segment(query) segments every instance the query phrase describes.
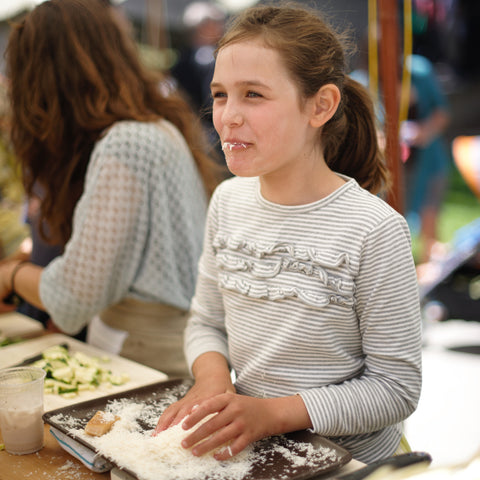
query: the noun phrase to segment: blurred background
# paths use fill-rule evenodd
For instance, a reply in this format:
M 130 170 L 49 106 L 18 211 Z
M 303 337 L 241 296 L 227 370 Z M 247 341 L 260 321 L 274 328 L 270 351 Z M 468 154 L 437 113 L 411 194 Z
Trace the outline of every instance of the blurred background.
M 424 388 L 419 408 L 406 424 L 407 436 L 414 450 L 425 450 L 432 454 L 435 464 L 442 465 L 465 461 L 480 450 L 480 199 L 480 0 L 309 0 L 301 3 L 323 11 L 338 29 L 349 30 L 355 50 L 349 60 L 349 70 L 366 73 L 366 81 L 372 87 L 372 67 L 376 67 L 378 91 L 373 92 L 383 108 L 384 121 L 389 115 L 386 72 L 372 61 L 372 54 L 399 57 L 397 81 L 390 78 L 396 92 L 404 85 L 405 52 L 418 55 L 427 60 L 447 106 L 448 121 L 440 136 L 448 157 L 444 191 L 438 206 L 434 247 L 425 258 L 418 219 L 408 217 L 401 200 L 395 207 L 406 214 L 411 229 L 414 255 L 418 268 L 424 327 Z M 208 111 L 208 89 L 212 68 L 214 45 L 230 15 L 241 9 L 260 2 L 235 0 L 200 2 L 183 0 L 111 0 L 127 23 L 138 43 L 143 61 L 150 67 L 164 72 L 173 88 L 181 89 L 203 116 L 206 129 L 212 134 Z M 397 200 L 408 196 L 413 185 L 405 180 L 409 164 L 401 152 L 408 147 L 400 134 L 402 123 L 408 119 L 398 116 L 399 126 L 393 133 L 385 127 L 386 140 L 394 159 L 398 157 Z M 41 0 L 0 0 L 0 51 L 4 52 L 10 24 Z M 4 71 L 3 54 L 0 60 L 0 72 Z
M 476 0 L 412 0 L 412 20 L 413 52 L 423 55 L 433 63 L 435 73 L 448 100 L 451 118 L 443 137 L 452 155 L 452 167 L 449 173 L 448 190 L 439 219 L 438 238 L 442 243 L 451 241 L 457 230 L 479 216 L 478 199 L 453 160 L 452 143 L 457 136 L 480 136 L 480 62 L 478 53 L 480 49 L 480 2 Z M 155 68 L 166 71 L 172 71 L 180 60 L 183 52 L 193 45 L 192 30 L 207 17 L 213 15 L 201 8 L 191 10 L 189 19 L 185 18 L 187 7 L 203 3 L 213 5 L 224 11 L 226 21 L 229 15 L 242 8 L 258 2 L 254 0 L 226 0 L 213 2 L 193 2 L 189 0 L 111 0 L 129 20 L 145 61 Z M 300 3 L 313 7 L 317 7 L 327 14 L 332 22 L 342 30 L 349 29 L 357 49 L 350 59 L 351 70 L 357 67 L 360 55 L 365 54 L 366 47 L 363 41 L 368 30 L 370 0 L 306 0 Z M 0 5 L 0 52 L 4 50 L 7 38 L 10 21 L 42 0 L 1 0 Z M 400 33 L 402 28 L 403 0 L 389 1 L 398 5 L 398 18 Z M 2 55 L 0 59 L 0 72 L 4 68 Z

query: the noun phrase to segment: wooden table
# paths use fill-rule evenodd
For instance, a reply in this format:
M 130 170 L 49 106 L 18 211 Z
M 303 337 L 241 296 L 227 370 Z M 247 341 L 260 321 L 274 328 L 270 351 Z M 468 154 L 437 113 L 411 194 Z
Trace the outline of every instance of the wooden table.
M 14 455 L 10 454 L 5 451 L 0 451 L 0 480 L 110 480 L 110 472 L 100 474 L 92 471 L 85 466 L 78 460 L 62 449 L 49 430 L 49 425 L 45 425 L 45 445 L 41 450 L 35 453 L 26 455 Z

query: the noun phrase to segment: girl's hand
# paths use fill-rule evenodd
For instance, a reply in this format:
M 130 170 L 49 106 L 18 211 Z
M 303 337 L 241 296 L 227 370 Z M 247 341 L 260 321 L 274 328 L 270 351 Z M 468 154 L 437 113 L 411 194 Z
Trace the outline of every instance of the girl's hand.
M 215 455 L 216 460 L 224 460 L 239 453 L 249 444 L 266 437 L 311 427 L 311 422 L 302 399 L 298 395 L 289 397 L 262 399 L 230 393 L 223 393 L 204 401 L 195 408 L 182 424 L 183 429 L 188 430 L 209 415 L 216 414 L 183 440 L 182 445 L 185 448 L 193 447 L 192 454 L 199 456 L 223 446 Z
M 227 361 L 224 356 L 216 352 L 206 352 L 197 358 L 194 363 L 192 369 L 195 379 L 195 384 L 183 398 L 177 402 L 171 405 L 164 411 L 159 420 L 153 435 L 155 435 L 171 426 L 178 424 L 182 419 L 191 413 L 196 406 L 205 400 L 219 394 L 227 392 L 235 393 L 235 388 L 232 383 L 229 366 Z
M 213 379 L 209 382 L 196 382 L 194 385 L 182 399 L 169 406 L 162 414 L 158 422 L 153 435 L 155 435 L 168 428 L 179 423 L 182 419 L 191 414 L 196 407 L 205 400 L 215 396 L 220 393 L 224 393 L 228 391 L 234 393 L 235 389 L 231 383 L 219 382 Z

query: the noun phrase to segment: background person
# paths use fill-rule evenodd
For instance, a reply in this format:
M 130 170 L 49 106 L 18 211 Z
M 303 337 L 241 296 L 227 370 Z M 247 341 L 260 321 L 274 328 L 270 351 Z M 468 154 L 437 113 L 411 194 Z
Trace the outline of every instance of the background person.
M 405 164 L 405 207 L 407 219 L 413 232 L 418 233 L 421 244 L 421 248 L 419 262 L 427 262 L 435 253 L 435 248 L 439 246 L 438 239 L 438 218 L 448 186 L 448 181 L 451 163 L 451 157 L 445 143 L 444 134 L 448 126 L 450 119 L 449 109 L 447 99 L 439 83 L 432 65 L 428 59 L 419 55 L 412 55 L 407 58 L 407 66 L 411 74 L 411 89 L 408 121 L 403 126 L 402 132 L 410 131 L 408 135 L 404 140 L 409 147 L 410 153 Z
M 221 460 L 238 453 L 250 443 L 268 436 L 309 428 L 348 449 L 356 459 L 368 463 L 406 449 L 402 436 L 402 423 L 417 407 L 421 386 L 421 323 L 418 291 L 408 227 L 404 218 L 376 195 L 389 180 L 377 141 L 373 106 L 368 92 L 345 74 L 345 54 L 335 33 L 316 14 L 302 8 L 266 6 L 249 9 L 239 16 L 220 42 L 212 85 L 214 125 L 220 137 L 229 169 L 236 177 L 222 182 L 210 202 L 204 247 L 199 266 L 199 276 L 185 337 L 185 349 L 196 383 L 183 399 L 169 407 L 158 421 L 157 433 L 183 420 L 186 430 L 209 415 L 216 413 L 181 443 L 197 456 L 227 444 L 215 457 Z M 235 384 L 231 381 L 230 368 L 236 372 Z
M 214 52 L 218 41 L 224 33 L 226 14 L 220 7 L 208 2 L 193 2 L 186 7 L 183 16 L 183 23 L 187 31 L 188 39 L 187 45 L 180 53 L 179 59 L 172 69 L 172 74 L 177 81 L 182 92 L 186 95 L 197 112 L 205 116 L 205 120 L 210 131 L 214 129 L 211 123 L 211 101 L 210 86 L 215 64 Z
M 451 159 L 445 143 L 444 134 L 450 122 L 450 115 L 448 102 L 439 82 L 432 64 L 426 57 L 417 54 L 407 57 L 405 64 L 410 74 L 410 89 L 408 119 L 400 127 L 401 157 L 404 164 L 404 172 L 405 214 L 411 231 L 419 240 L 418 263 L 427 262 L 436 249 L 442 251 L 441 245 L 438 241 L 438 220 L 448 186 Z M 350 73 L 350 77 L 369 87 L 368 64 L 368 37 L 364 36 L 358 58 L 357 68 Z M 383 103 L 376 105 L 380 136 L 384 136 L 385 113 Z
M 12 29 L 7 50 L 7 68 L 11 82 L 12 122 L 12 140 L 23 169 L 27 193 L 32 194 L 37 185 L 42 188 L 39 222 L 41 233 L 53 243 L 65 243 L 65 251 L 44 269 L 29 263 L 11 262 L 0 267 L 0 298 L 4 298 L 13 290 L 30 303 L 47 311 L 56 325 L 65 333 L 76 334 L 94 318 L 89 334 L 93 343 L 174 376 L 186 374 L 181 339 L 193 290 L 202 242 L 208 195 L 216 183 L 210 160 L 205 154 L 200 127 L 187 104 L 181 98 L 160 94 L 159 78 L 142 68 L 130 36 L 116 20 L 110 8 L 101 6 L 97 0 L 50 0 L 39 5 Z
M 186 97 L 195 110 L 199 114 L 208 139 L 213 148 L 211 149 L 219 156 L 215 160 L 225 169 L 222 173 L 225 178 L 230 175 L 224 164 L 223 155 L 213 126 L 211 113 L 212 105 L 210 86 L 215 64 L 214 52 L 218 41 L 224 33 L 226 14 L 220 7 L 208 2 L 193 2 L 186 7 L 183 16 L 183 23 L 186 29 L 188 41 L 186 46 L 181 50 L 179 60 L 171 69 L 171 73 L 176 82 L 179 89 Z

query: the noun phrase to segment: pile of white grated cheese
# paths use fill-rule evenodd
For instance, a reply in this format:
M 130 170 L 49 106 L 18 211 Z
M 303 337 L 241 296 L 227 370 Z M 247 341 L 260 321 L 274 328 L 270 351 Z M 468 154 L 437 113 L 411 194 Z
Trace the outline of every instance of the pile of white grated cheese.
M 93 437 L 86 434 L 81 420 L 61 414 L 54 419 L 57 424 L 62 424 L 75 438 L 80 438 L 93 447 L 97 452 L 111 461 L 118 467 L 133 473 L 138 480 L 158 480 L 160 473 L 162 480 L 192 480 L 197 479 L 220 480 L 241 480 L 246 477 L 254 478 L 257 471 L 276 469 L 275 478 L 282 479 L 294 478 L 300 469 L 314 469 L 323 463 L 328 463 L 337 461 L 335 451 L 326 447 L 315 446 L 310 443 L 297 442 L 279 435 L 278 440 L 266 439 L 249 446 L 245 450 L 225 461 L 218 461 L 213 456 L 214 451 L 197 458 L 189 449 L 182 448 L 181 442 L 192 430 L 186 431 L 181 427 L 181 423 L 162 432 L 156 436 L 152 436 L 159 417 L 159 410 L 164 411 L 165 403 L 145 402 L 123 398 L 109 401 L 105 408 L 108 415 L 115 415 L 120 417 L 109 432 L 100 437 Z
M 226 461 L 219 462 L 213 456 L 213 451 L 198 458 L 192 454 L 190 449 L 186 449 L 181 446 L 181 441 L 192 431 L 185 431 L 179 424 L 161 432 L 156 436 L 151 436 L 159 417 L 155 408 L 150 405 L 122 400 L 113 402 L 108 405 L 107 413 L 121 417 L 109 432 L 100 437 L 92 437 L 86 434 L 83 429 L 76 429 L 73 433 L 95 447 L 97 452 L 107 457 L 121 468 L 130 470 L 141 480 L 157 480 L 160 472 L 163 480 L 192 480 L 198 478 L 207 477 L 213 480 L 222 479 L 240 480 L 248 473 L 252 464 L 252 447 L 246 449 L 239 454 Z M 144 430 L 145 424 L 153 428 Z

